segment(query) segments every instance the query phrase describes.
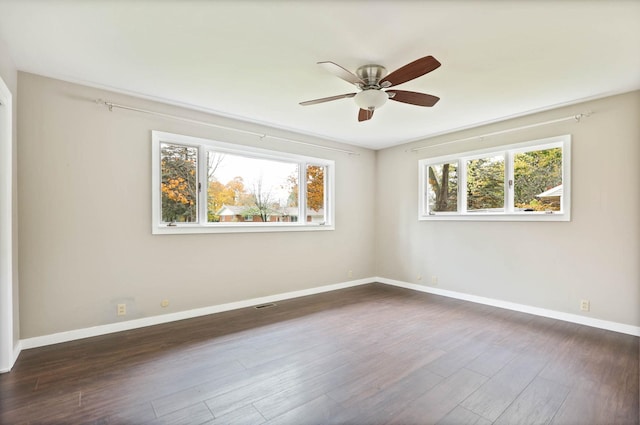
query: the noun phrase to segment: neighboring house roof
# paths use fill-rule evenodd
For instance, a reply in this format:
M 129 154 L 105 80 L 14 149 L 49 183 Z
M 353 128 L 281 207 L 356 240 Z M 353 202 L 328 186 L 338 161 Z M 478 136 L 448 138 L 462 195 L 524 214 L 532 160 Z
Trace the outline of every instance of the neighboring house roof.
M 298 214 L 298 208 L 296 207 L 288 207 L 283 209 L 283 215 L 293 216 L 297 216 Z
M 563 194 L 563 186 L 562 184 L 557 186 L 539 194 L 535 196 L 539 198 L 550 197 L 555 197 L 562 196 Z
M 243 215 L 245 210 L 249 207 L 243 206 L 231 206 L 223 205 L 216 213 L 216 215 L 224 216 L 228 216 Z

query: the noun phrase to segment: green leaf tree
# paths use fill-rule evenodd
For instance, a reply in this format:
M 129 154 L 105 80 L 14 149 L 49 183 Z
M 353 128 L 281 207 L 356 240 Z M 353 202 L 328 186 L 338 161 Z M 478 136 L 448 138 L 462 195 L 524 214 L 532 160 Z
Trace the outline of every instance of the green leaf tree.
M 504 161 L 502 157 L 488 157 L 486 158 L 473 159 L 467 162 L 467 210 L 476 210 L 504 208 Z
M 553 148 L 551 149 L 531 151 L 519 153 L 514 156 L 514 203 L 516 207 L 535 210 L 558 209 L 548 203 L 553 201 L 541 199 L 537 199 L 536 195 L 562 184 L 562 148 Z
M 446 163 L 439 165 L 433 165 L 428 167 L 428 177 L 430 186 L 432 193 L 429 194 L 430 198 L 430 210 L 437 212 L 450 211 L 457 211 L 457 190 L 458 186 L 457 179 L 457 168 L 455 164 Z

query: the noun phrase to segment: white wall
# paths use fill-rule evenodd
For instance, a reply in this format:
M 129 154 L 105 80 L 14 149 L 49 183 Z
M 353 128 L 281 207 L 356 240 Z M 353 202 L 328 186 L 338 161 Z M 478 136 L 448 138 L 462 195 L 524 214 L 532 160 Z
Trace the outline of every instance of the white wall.
M 18 144 L 21 339 L 243 300 L 374 276 L 427 285 L 437 276 L 438 288 L 636 326 L 640 326 L 640 218 L 640 170 L 636 165 L 640 152 L 640 91 L 606 98 L 376 152 L 355 148 L 361 155 L 353 156 L 253 137 L 121 110 L 111 112 L 93 102 L 96 98 L 272 134 L 271 130 L 137 98 L 19 72 Z M 189 235 L 150 235 L 151 129 L 327 157 L 336 161 L 336 231 L 322 232 Z M 572 222 L 417 222 L 417 163 L 421 158 L 572 133 Z M 412 153 L 407 149 L 567 116 L 590 110 L 595 113 L 578 124 L 568 122 Z M 127 302 L 130 313 L 123 319 L 115 316 L 115 303 Z M 579 312 L 579 299 L 591 299 L 591 312 Z M 161 299 L 170 299 L 169 309 L 160 308 Z
M 3 321 L 7 320 L 4 315 L 8 314 L 10 319 L 12 331 L 10 337 L 12 348 L 5 347 L 5 341 L 6 335 L 2 335 L 0 359 L 0 370 L 8 369 L 12 365 L 19 346 L 20 332 L 19 312 L 18 259 L 17 253 L 18 245 L 17 188 L 17 158 L 16 154 L 17 132 L 17 115 L 16 111 L 17 99 L 17 70 L 10 57 L 6 45 L 0 39 L 0 77 L 8 89 L 12 98 L 12 134 L 8 145 L 3 145 L 0 149 L 3 155 L 10 155 L 8 168 L 4 160 L 1 172 L 5 173 L 0 178 L 4 187 L 2 191 L 3 195 L 0 203 L 3 207 L 0 232 L 4 233 L 0 239 L 3 245 L 0 249 L 3 256 L 0 285 L 8 285 L 10 286 L 1 288 L 0 293 L 4 294 L 11 293 L 11 300 L 0 299 L 0 316 Z M 9 201 L 7 217 L 4 213 L 7 201 Z M 8 248 L 4 247 L 6 238 L 10 239 L 7 241 Z M 6 142 L 0 136 L 0 144 Z M 3 281 L 7 275 L 10 282 Z M 9 192 L 5 200 L 6 188 Z M 6 353 L 10 348 L 13 354 Z M 5 259 L 9 260 L 7 264 L 3 264 Z
M 158 103 L 19 72 L 19 95 L 18 126 L 20 133 L 18 152 L 20 230 L 21 336 L 27 338 L 122 321 L 116 315 L 116 303 L 128 303 L 128 315 L 123 319 L 135 319 L 343 282 L 374 275 L 374 208 L 375 151 L 350 147 L 361 154 L 354 156 L 267 139 L 261 142 L 255 137 L 122 110 L 111 112 L 93 102 L 97 98 L 177 115 L 274 134 L 274 131 Z M 151 235 L 151 129 L 277 149 L 336 160 L 336 231 L 233 234 Z M 162 298 L 171 301 L 168 308 L 160 308 Z M 293 134 L 278 132 L 282 136 L 296 138 Z M 348 270 L 353 270 L 353 278 L 348 278 Z
M 548 111 L 496 124 L 379 151 L 377 158 L 377 275 L 414 284 L 431 285 L 433 275 L 438 277 L 437 288 L 575 314 L 636 326 L 640 325 L 640 170 L 638 163 L 640 156 L 640 91 Z M 456 221 L 418 222 L 418 159 L 537 139 L 572 133 L 572 222 L 468 222 Z M 405 151 L 410 148 L 443 142 L 563 117 L 590 110 L 595 113 L 578 124 L 570 121 L 473 141 L 432 148 L 415 153 Z M 591 300 L 591 311 L 586 313 L 579 311 L 579 299 Z

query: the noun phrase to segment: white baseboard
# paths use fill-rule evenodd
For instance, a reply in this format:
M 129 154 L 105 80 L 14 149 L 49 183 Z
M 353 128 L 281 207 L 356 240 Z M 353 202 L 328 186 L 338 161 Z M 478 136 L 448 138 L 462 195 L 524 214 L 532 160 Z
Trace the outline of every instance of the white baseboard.
M 8 367 L 0 368 L 0 374 L 10 372 L 18 357 L 19 356 L 22 349 L 21 341 L 17 341 L 19 342 L 14 346 L 12 357 L 10 360 L 10 365 L 9 363 Z
M 438 295 L 540 316 L 584 325 L 636 336 L 640 336 L 640 327 L 536 307 L 431 287 L 380 277 L 367 278 L 284 293 L 184 311 L 162 315 L 109 324 L 24 339 L 14 349 L 14 361 L 22 350 L 81 339 L 181 320 L 273 302 L 332 291 L 375 282 Z
M 24 339 L 21 340 L 21 349 L 28 349 L 81 339 L 150 326 L 222 312 L 300 297 L 371 283 L 375 280 L 367 278 L 312 288 L 234 302 L 167 314 L 91 327 Z
M 14 347 L 12 364 L 11 367 L 13 367 L 13 366 L 17 360 L 22 350 L 22 342 L 20 341 L 18 341 L 16 345 Z
M 423 292 L 429 293 L 472 302 L 540 316 L 584 325 L 636 336 L 640 336 L 640 327 L 568 313 L 505 301 L 436 288 L 395 280 L 380 277 L 376 277 L 375 281 L 386 284 Z

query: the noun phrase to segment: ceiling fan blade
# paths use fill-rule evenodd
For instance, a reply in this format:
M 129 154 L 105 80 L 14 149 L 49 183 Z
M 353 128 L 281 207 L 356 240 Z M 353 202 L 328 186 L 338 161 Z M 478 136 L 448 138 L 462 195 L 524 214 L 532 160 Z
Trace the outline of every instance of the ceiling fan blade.
M 388 99 L 400 102 L 420 106 L 430 107 L 435 105 L 441 98 L 431 95 L 417 92 L 397 90 L 387 90 L 386 92 L 390 95 Z
M 357 85 L 364 85 L 364 81 L 356 75 L 350 71 L 337 64 L 330 61 L 317 62 L 320 65 L 329 72 L 346 81 L 352 84 Z
M 358 121 L 360 122 L 368 120 L 372 118 L 374 110 L 362 109 L 360 109 L 358 115 Z
M 305 106 L 307 106 L 322 103 L 345 98 L 350 98 L 354 97 L 357 93 L 349 93 L 347 94 L 339 95 L 323 98 L 300 102 L 300 105 Z
M 442 64 L 432 56 L 426 56 L 410 63 L 392 72 L 380 81 L 381 86 L 384 82 L 389 82 L 391 86 L 398 85 L 416 78 L 428 73 L 438 68 Z

